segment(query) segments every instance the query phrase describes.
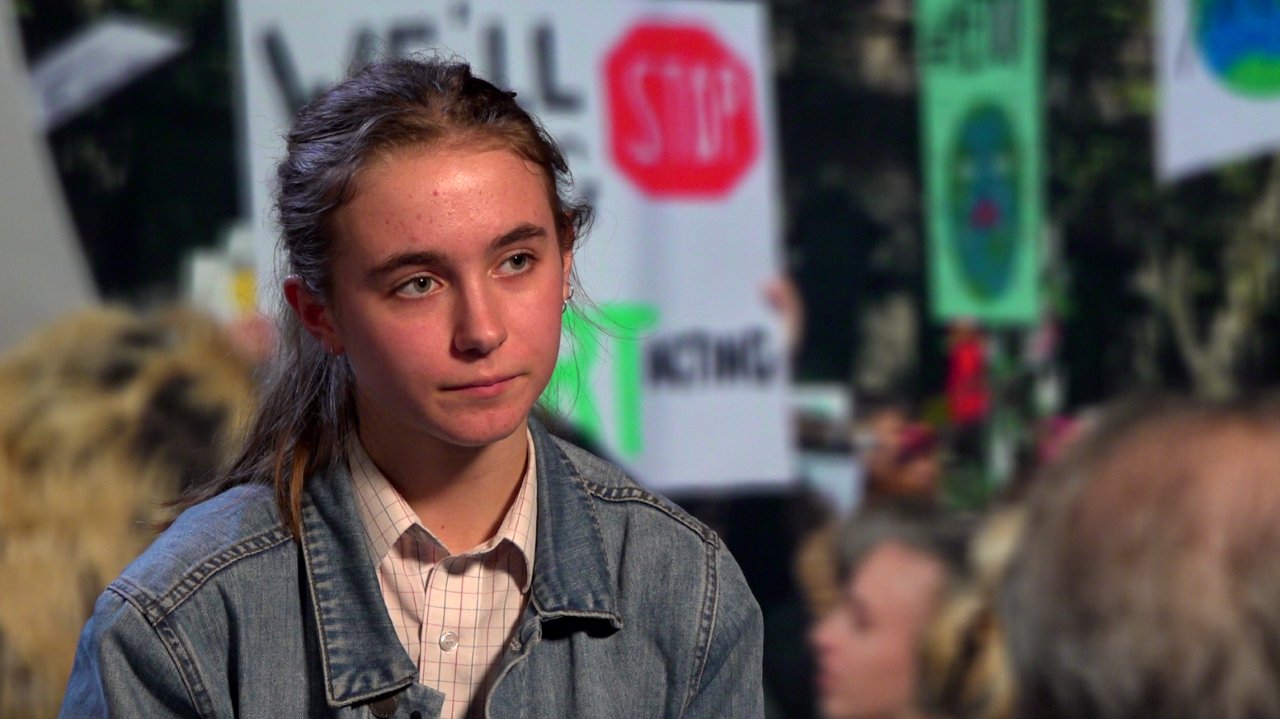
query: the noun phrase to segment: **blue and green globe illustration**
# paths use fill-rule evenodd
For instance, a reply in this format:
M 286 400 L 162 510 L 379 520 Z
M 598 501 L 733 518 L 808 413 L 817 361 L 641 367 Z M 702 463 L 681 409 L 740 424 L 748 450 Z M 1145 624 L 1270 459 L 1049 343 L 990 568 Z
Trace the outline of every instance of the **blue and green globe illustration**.
M 1280 95 L 1280 0 L 1190 0 L 1194 19 L 1195 38 L 1207 64 L 1227 87 L 1241 95 L 1259 97 Z
M 1019 215 L 1019 154 L 1013 125 L 1006 110 L 994 105 L 982 105 L 971 111 L 959 124 L 950 159 L 950 216 L 953 250 L 965 284 L 971 294 L 985 301 L 997 299 L 1008 290 L 1015 275 L 1015 263 L 1021 227 Z

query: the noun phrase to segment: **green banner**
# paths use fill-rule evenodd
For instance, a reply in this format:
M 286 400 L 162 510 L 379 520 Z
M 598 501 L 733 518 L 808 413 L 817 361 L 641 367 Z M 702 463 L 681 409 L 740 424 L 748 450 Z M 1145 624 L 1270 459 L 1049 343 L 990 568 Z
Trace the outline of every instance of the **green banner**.
M 921 68 L 924 169 L 932 315 L 938 320 L 968 317 L 994 326 L 1039 322 L 1040 298 L 1039 257 L 1044 195 L 1042 148 L 1043 129 L 1041 91 L 1043 68 L 1042 0 L 920 0 L 917 5 L 917 51 Z
M 564 314 L 562 350 L 550 381 L 541 399 L 547 408 L 565 417 L 588 438 L 601 446 L 611 446 L 629 460 L 644 450 L 642 400 L 642 362 L 640 348 L 640 338 L 656 328 L 660 314 L 655 306 L 641 303 L 611 303 L 592 307 L 585 313 L 574 307 Z M 615 416 L 612 424 L 616 429 L 616 437 L 606 437 L 606 422 L 601 410 L 601 392 L 610 392 Z M 598 381 L 597 372 L 605 366 L 612 372 L 612 380 L 603 388 Z

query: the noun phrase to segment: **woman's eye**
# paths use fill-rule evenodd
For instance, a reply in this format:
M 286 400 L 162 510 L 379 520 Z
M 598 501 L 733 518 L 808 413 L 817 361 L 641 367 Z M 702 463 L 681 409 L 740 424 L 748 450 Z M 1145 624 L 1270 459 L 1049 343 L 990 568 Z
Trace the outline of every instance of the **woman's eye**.
M 396 293 L 407 296 L 418 296 L 430 293 L 435 287 L 437 283 L 433 278 L 424 276 L 413 278 L 399 287 Z
M 507 259 L 502 265 L 503 270 L 509 273 L 517 273 L 525 270 L 532 264 L 532 257 L 527 254 L 517 254 Z

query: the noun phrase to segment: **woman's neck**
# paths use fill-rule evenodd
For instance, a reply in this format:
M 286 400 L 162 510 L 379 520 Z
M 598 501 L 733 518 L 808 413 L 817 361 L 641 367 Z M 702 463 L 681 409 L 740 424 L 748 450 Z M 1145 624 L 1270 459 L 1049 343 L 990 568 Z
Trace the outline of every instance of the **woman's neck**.
M 376 416 L 361 415 L 359 439 L 369 457 L 415 512 L 424 526 L 454 554 L 463 553 L 483 543 L 496 534 L 506 514 L 518 495 L 528 458 L 527 420 L 508 436 L 490 444 L 478 447 L 457 446 L 430 434 L 400 431 L 378 423 Z

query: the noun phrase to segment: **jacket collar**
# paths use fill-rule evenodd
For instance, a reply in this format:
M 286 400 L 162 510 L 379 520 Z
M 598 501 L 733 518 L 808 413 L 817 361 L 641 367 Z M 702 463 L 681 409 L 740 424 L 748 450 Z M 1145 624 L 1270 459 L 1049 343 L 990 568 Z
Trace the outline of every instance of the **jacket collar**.
M 303 508 L 301 546 L 329 703 L 337 707 L 367 701 L 409 685 L 415 681 L 418 670 L 402 648 L 386 608 L 355 501 L 352 483 L 345 461 L 339 461 L 308 481 Z M 541 621 L 573 616 L 606 621 L 616 630 L 622 626 L 599 520 L 585 482 L 544 427 L 531 417 L 529 423 L 535 447 L 538 475 L 537 549 L 531 589 L 531 609 Z
M 537 548 L 531 594 L 535 609 L 543 620 L 571 616 L 607 620 L 616 630 L 621 628 L 622 620 L 617 608 L 613 579 L 606 556 L 604 539 L 592 497 L 583 479 L 545 428 L 531 416 L 529 423 L 536 451 L 539 481 L 538 495 Z
M 327 470 L 308 480 L 303 508 L 301 544 L 325 680 L 326 697 L 332 706 L 343 706 L 372 699 L 413 683 L 418 671 L 400 643 L 385 604 L 355 502 L 353 485 L 345 461 L 337 461 Z

